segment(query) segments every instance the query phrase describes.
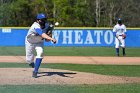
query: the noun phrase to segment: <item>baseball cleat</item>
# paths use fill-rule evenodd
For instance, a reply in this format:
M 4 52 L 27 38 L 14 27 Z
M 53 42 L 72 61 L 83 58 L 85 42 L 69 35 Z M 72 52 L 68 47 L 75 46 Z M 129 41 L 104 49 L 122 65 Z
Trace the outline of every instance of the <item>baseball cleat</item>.
M 37 78 L 38 76 L 37 77 L 37 72 L 35 72 L 33 71 L 32 77 Z
M 33 68 L 34 68 L 34 63 L 30 63 L 29 66 Z
M 117 54 L 118 57 L 121 55 Z
M 123 56 L 126 56 L 126 54 L 123 54 Z

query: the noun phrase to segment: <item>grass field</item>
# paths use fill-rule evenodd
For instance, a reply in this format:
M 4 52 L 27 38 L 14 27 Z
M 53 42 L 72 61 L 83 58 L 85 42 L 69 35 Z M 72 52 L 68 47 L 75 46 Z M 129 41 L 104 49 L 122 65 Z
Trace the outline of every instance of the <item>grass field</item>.
M 51 56 L 65 56 L 63 55 L 68 56 L 116 56 L 115 53 L 115 48 L 113 47 L 44 47 L 44 55 Z M 25 56 L 25 47 L 0 47 L 0 54 L 1 56 L 6 55 L 18 56 L 22 55 L 20 56 Z M 140 55 L 140 48 L 126 48 L 126 53 L 127 55 L 125 56 L 135 57 L 139 57 Z M 122 53 L 120 48 L 120 54 Z
M 140 93 L 140 84 L 134 83 L 132 84 L 112 84 L 92 85 L 46 85 L 48 84 L 42 85 L 0 85 L 0 93 Z M 93 65 L 83 64 L 85 65 L 79 64 L 61 64 L 45 63 L 41 65 L 42 68 L 46 68 L 61 69 L 75 71 L 93 73 L 105 75 L 126 76 L 131 77 L 140 77 L 140 72 L 139 74 L 140 69 L 140 65 Z M 115 49 L 112 47 L 45 47 L 44 50 L 44 55 L 51 56 L 96 56 L 115 56 Z M 23 47 L 0 47 L 0 55 L 2 56 L 6 56 L 10 55 L 15 56 L 25 56 L 25 48 Z M 0 68 L 26 68 L 28 67 L 27 64 L 23 63 L 7 63 L 1 62 L 0 64 Z M 126 52 L 128 57 L 140 57 L 140 52 L 139 54 L 140 48 L 126 48 Z
M 43 63 L 42 65 L 41 63 L 41 68 L 46 68 L 59 69 L 68 70 L 75 71 L 84 72 L 93 73 L 105 75 L 123 76 L 127 76 L 132 77 L 130 76 L 136 77 L 140 77 L 140 72 L 139 74 L 140 69 L 140 65 L 99 65 L 83 64 L 68 64 L 52 63 Z M 27 64 L 23 63 L 0 63 L 0 68 L 27 68 L 28 66 Z
M 111 85 L 18 85 L 12 86 L 14 85 L 8 85 L 0 86 L 0 92 L 3 93 L 139 93 L 140 91 L 140 84 L 113 84 Z

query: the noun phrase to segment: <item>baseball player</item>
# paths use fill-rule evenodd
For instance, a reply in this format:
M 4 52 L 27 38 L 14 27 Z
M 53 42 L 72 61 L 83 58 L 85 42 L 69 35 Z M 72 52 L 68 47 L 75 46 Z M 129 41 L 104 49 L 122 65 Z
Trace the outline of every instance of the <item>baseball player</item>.
M 51 37 L 48 35 L 46 33 L 47 29 L 46 31 L 47 28 L 48 30 L 49 24 L 46 23 L 47 19 L 46 15 L 42 13 L 40 14 L 38 14 L 36 18 L 36 21 L 33 23 L 28 32 L 25 40 L 26 50 L 26 61 L 29 65 L 30 66 L 33 68 L 34 68 L 34 70 L 32 76 L 32 77 L 37 78 L 37 76 L 38 70 L 42 61 L 43 57 L 43 53 L 44 39 L 47 41 L 53 41 L 51 42 L 56 43 L 56 40 Z M 34 51 L 36 51 L 36 59 L 34 63 L 34 60 Z
M 116 51 L 116 55 L 119 56 L 120 56 L 119 53 L 119 46 L 123 47 L 122 48 L 123 56 L 127 55 L 126 54 L 125 51 L 125 42 L 126 34 L 127 30 L 126 32 L 126 26 L 122 23 L 122 19 L 120 17 L 117 21 L 117 23 L 114 27 L 113 29 L 113 33 L 115 37 L 115 42 L 116 46 L 115 44 Z M 122 43 L 121 44 L 121 45 L 118 44 Z

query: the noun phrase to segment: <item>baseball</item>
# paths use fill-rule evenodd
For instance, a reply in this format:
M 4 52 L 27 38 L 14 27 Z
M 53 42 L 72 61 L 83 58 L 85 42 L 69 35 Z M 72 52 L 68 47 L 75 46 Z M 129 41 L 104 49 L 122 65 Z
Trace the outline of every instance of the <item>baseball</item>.
M 55 26 L 58 26 L 59 24 L 59 22 L 57 22 L 56 21 Z

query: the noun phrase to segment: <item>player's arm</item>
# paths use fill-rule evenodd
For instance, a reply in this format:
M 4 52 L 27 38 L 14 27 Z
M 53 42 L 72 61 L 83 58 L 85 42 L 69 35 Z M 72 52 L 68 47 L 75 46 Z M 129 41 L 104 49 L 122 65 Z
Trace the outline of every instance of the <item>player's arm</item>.
M 43 29 L 37 28 L 35 29 L 38 34 L 43 38 L 49 40 L 50 40 L 54 43 L 56 43 L 56 40 L 47 35 L 46 33 L 41 30 Z
M 116 27 L 114 27 L 113 30 L 113 36 L 117 37 L 116 34 Z
M 54 43 L 56 43 L 56 40 L 52 38 L 45 33 L 41 33 L 43 34 L 41 36 L 45 39 L 50 40 Z

